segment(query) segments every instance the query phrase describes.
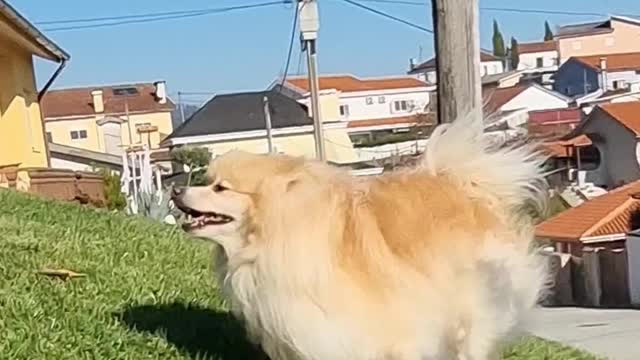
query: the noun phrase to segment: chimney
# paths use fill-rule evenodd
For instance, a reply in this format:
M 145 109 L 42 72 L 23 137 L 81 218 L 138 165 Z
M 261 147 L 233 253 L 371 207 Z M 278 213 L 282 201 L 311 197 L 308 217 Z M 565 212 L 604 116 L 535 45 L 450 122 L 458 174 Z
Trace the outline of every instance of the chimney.
M 103 113 L 104 111 L 103 91 L 101 90 L 95 90 L 91 92 L 93 105 L 95 114 L 96 113 Z
M 165 104 L 167 101 L 166 85 L 166 81 L 158 81 L 154 83 L 155 89 L 155 96 L 157 101 L 161 104 Z
M 608 87 L 607 80 L 608 82 L 607 75 L 607 61 L 606 57 L 601 57 L 600 59 L 601 79 L 601 84 L 600 88 L 604 91 L 608 91 Z

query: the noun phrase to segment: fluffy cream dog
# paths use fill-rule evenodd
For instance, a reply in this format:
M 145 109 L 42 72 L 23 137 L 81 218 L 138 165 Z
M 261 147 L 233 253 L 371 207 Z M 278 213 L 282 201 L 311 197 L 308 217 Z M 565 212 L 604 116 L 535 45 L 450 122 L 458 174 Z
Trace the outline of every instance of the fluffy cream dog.
M 545 182 L 540 168 L 542 160 L 525 147 L 491 150 L 473 121 L 458 121 L 449 127 L 439 126 L 430 140 L 423 159 L 417 167 L 370 178 L 354 178 L 345 171 L 323 163 L 282 155 L 258 155 L 234 151 L 214 159 L 209 168 L 211 185 L 177 190 L 174 195 L 175 204 L 194 218 L 185 226 L 193 235 L 210 239 L 221 246 L 217 267 L 220 283 L 234 314 L 244 322 L 251 339 L 260 344 L 271 359 L 336 360 L 388 360 L 453 359 L 482 360 L 494 358 L 500 345 L 520 328 L 527 313 L 538 300 L 545 279 L 543 261 L 532 250 L 532 226 L 521 214 L 520 207 L 527 202 L 542 203 Z

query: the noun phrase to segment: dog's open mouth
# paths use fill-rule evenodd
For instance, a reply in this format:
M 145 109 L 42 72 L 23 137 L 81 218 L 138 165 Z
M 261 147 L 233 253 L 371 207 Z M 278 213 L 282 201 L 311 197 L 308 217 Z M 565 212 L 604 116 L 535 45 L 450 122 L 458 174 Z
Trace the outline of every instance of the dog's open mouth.
M 180 209 L 187 214 L 187 219 L 182 225 L 185 230 L 194 230 L 209 225 L 221 225 L 229 223 L 234 220 L 232 217 L 227 215 L 213 212 L 201 212 L 191 209 Z

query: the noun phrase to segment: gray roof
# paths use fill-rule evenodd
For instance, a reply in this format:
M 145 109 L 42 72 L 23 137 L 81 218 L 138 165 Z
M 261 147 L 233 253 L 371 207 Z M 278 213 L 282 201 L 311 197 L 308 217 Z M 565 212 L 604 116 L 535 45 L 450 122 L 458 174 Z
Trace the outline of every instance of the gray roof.
M 70 55 L 67 53 L 41 32 L 23 16 L 4 0 L 0 0 L 0 15 L 5 17 L 20 30 L 24 31 L 30 37 L 50 54 L 52 60 L 63 61 L 70 60 Z
M 486 85 L 494 83 L 497 83 L 504 79 L 509 77 L 518 75 L 522 76 L 523 75 L 523 71 L 519 70 L 511 70 L 506 72 L 488 75 L 482 76 L 481 81 L 482 81 L 482 85 Z
M 70 160 L 75 160 L 88 163 L 93 162 L 111 165 L 117 167 L 122 167 L 123 165 L 121 156 L 105 153 L 93 151 L 75 147 L 49 142 L 48 144 L 50 153 L 55 157 L 64 158 Z
M 584 35 L 603 32 L 608 32 L 612 31 L 611 26 L 610 20 L 601 20 L 599 21 L 567 25 L 559 27 L 555 34 L 556 39 L 557 38 L 579 36 Z
M 312 125 L 312 121 L 308 115 L 307 108 L 293 99 L 281 94 L 276 90 L 269 91 L 238 93 L 215 96 L 169 135 L 165 140 L 181 137 L 230 133 L 266 129 L 263 98 L 267 95 L 269 106 L 272 128 L 281 128 Z

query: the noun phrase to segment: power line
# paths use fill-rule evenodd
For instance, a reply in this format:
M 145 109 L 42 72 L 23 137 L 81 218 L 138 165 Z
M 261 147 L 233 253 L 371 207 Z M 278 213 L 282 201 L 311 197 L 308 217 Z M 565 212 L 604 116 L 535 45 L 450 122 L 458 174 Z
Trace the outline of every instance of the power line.
M 607 16 L 607 14 L 591 12 L 581 12 L 571 11 L 555 10 L 533 9 L 506 8 L 497 7 L 481 7 L 480 10 L 484 11 L 507 12 L 515 13 L 532 14 L 562 15 L 581 16 Z
M 369 7 L 358 2 L 351 0 L 341 0 L 352 5 L 368 11 L 383 17 L 402 23 L 410 27 L 429 33 L 433 34 L 433 30 L 424 27 L 413 23 L 395 16 L 391 15 L 379 10 Z
M 300 7 L 296 4 L 291 32 L 290 36 L 288 49 L 284 71 L 280 85 L 279 92 L 282 92 L 283 86 L 286 81 L 289 69 L 293 51 L 295 38 L 296 33 Z
M 495 7 L 480 7 L 481 11 L 509 12 L 513 13 L 534 14 L 559 15 L 580 16 L 606 16 L 609 15 L 604 13 L 561 10 L 531 9 L 523 8 Z M 397 0 L 359 0 L 360 2 L 369 3 L 375 3 L 396 5 L 419 6 L 427 6 L 430 4 L 426 1 L 422 2 L 417 1 Z
M 61 27 L 45 28 L 44 31 L 62 31 L 99 28 L 105 27 L 118 26 L 128 24 L 136 24 L 152 22 L 185 18 L 201 16 L 205 15 L 225 13 L 238 10 L 243 10 L 260 8 L 289 3 L 285 0 L 275 1 L 235 6 L 212 9 L 196 10 L 188 11 L 180 13 L 175 11 L 173 15 L 169 15 L 145 14 L 133 15 L 121 17 L 108 17 L 112 20 L 119 18 L 122 19 L 127 18 L 131 19 L 132 17 L 135 19 L 103 23 L 82 25 L 67 26 Z M 100 21 L 98 17 L 91 19 L 58 20 L 58 22 L 87 22 Z

